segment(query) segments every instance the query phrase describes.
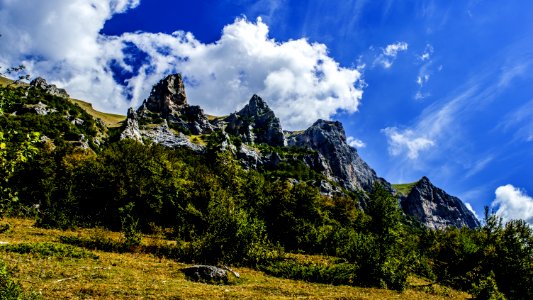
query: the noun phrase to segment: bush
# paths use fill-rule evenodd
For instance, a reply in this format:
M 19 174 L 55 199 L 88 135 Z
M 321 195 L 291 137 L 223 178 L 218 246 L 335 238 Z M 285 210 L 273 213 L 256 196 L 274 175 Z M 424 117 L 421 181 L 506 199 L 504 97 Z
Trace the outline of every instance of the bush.
M 311 282 L 324 283 L 336 285 L 356 285 L 361 281 L 357 279 L 358 268 L 355 264 L 345 263 L 330 265 L 303 264 L 295 261 L 287 260 L 289 261 L 274 261 L 260 267 L 262 270 L 271 275 L 279 277 L 306 281 Z
M 122 228 L 122 232 L 125 240 L 124 243 L 127 248 L 139 246 L 141 243 L 142 236 L 139 227 L 138 223 L 139 223 L 138 219 L 133 215 L 133 211 L 135 204 L 131 202 L 119 209 L 119 213 L 121 218 Z

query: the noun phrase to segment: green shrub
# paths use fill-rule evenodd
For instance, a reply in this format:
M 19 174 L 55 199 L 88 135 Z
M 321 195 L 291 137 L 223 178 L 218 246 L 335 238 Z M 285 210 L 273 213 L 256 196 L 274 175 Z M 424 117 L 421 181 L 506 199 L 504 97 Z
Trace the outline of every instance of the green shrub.
M 360 282 L 357 277 L 358 272 L 358 268 L 355 264 L 345 263 L 330 265 L 303 264 L 295 261 L 288 260 L 286 261 L 274 261 L 260 267 L 263 271 L 274 276 L 311 282 L 324 283 L 338 285 L 356 285 Z
M 141 243 L 142 235 L 139 228 L 139 223 L 138 219 L 134 216 L 134 212 L 133 212 L 135 205 L 132 201 L 123 207 L 119 208 L 119 212 L 121 220 L 122 226 L 122 232 L 124 236 L 124 243 L 126 247 L 132 247 L 139 246 Z

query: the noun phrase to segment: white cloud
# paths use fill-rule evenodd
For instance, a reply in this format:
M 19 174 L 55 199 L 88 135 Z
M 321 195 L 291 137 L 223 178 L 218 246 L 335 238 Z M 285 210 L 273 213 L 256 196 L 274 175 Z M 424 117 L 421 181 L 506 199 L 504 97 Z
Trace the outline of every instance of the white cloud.
M 434 50 L 433 46 L 429 44 L 427 44 L 423 52 L 418 57 L 419 60 L 422 61 L 428 61 L 431 57 L 432 53 L 433 55 Z
M 374 62 L 374 65 L 379 64 L 383 66 L 386 69 L 390 68 L 393 64 L 399 52 L 406 51 L 408 48 L 408 44 L 405 42 L 396 42 L 396 43 L 388 45 L 382 50 L 382 53 L 377 56 Z
M 107 111 L 124 113 L 129 106 L 138 106 L 148 95 L 152 85 L 169 73 L 180 72 L 186 76 L 187 93 L 192 104 L 201 105 L 208 113 L 220 115 L 227 114 L 240 108 L 255 92 L 266 100 L 281 120 L 285 129 L 301 129 L 311 124 L 318 118 L 329 119 L 339 111 L 356 112 L 362 96 L 361 72 L 353 68 L 344 68 L 328 55 L 326 45 L 302 39 L 279 42 L 268 37 L 268 26 L 259 19 L 255 23 L 244 19 L 238 19 L 224 28 L 220 39 L 213 43 L 205 44 L 196 39 L 191 33 L 177 31 L 171 34 L 134 32 L 116 36 L 104 36 L 99 33 L 105 22 L 115 14 L 122 12 L 139 4 L 139 0 L 60 0 L 19 2 L 0 0 L 0 27 L 8 32 L 1 38 L 0 49 L 3 54 L 0 64 L 4 66 L 25 63 L 31 75 L 44 77 L 52 82 L 66 88 L 72 96 L 90 101 L 98 108 Z M 118 84 L 113 76 L 123 71 L 125 83 Z
M 408 48 L 408 44 L 405 42 L 398 42 L 393 44 L 387 45 L 383 52 L 384 55 L 390 57 L 396 57 L 399 51 L 406 51 Z
M 412 160 L 414 160 L 418 158 L 420 152 L 428 149 L 435 145 L 435 142 L 431 140 L 426 137 L 421 136 L 417 136 L 415 132 L 409 129 L 405 130 L 401 132 L 395 127 L 387 127 L 381 131 L 387 136 L 389 145 L 389 153 L 394 156 L 397 156 L 403 153 L 407 153 L 407 157 Z
M 466 207 L 469 211 L 473 213 L 477 220 L 478 219 L 479 221 L 479 216 L 477 214 L 474 210 L 470 203 L 466 202 L 464 203 Z
M 351 136 L 348 136 L 347 138 L 347 142 L 351 147 L 358 148 L 362 148 L 366 147 L 366 145 L 362 140 L 355 138 Z
M 491 206 L 497 209 L 496 214 L 502 217 L 505 222 L 515 219 L 520 219 L 525 220 L 528 224 L 533 225 L 533 198 L 527 195 L 524 191 L 509 184 L 498 187 L 495 192 L 496 197 Z

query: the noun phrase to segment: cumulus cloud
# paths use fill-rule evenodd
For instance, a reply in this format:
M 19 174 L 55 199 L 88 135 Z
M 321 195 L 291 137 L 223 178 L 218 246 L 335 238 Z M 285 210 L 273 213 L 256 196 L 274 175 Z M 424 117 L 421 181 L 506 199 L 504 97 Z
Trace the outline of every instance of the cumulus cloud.
M 358 148 L 362 148 L 366 147 L 366 145 L 362 140 L 355 138 L 351 136 L 348 136 L 347 138 L 347 142 L 351 147 Z
M 391 68 L 399 52 L 406 51 L 408 48 L 408 44 L 405 42 L 397 42 L 386 46 L 382 51 L 382 53 L 378 55 L 374 62 L 374 64 L 378 64 L 383 66 L 386 69 Z
M 397 127 L 387 127 L 381 131 L 387 136 L 389 145 L 389 153 L 394 156 L 397 156 L 406 153 L 408 158 L 412 160 L 417 159 L 421 151 L 426 150 L 435 145 L 435 142 L 425 137 L 421 136 L 417 136 L 413 130 L 407 129 L 403 131 L 399 131 Z
M 152 85 L 166 75 L 176 72 L 184 73 L 190 103 L 202 106 L 209 113 L 219 115 L 227 114 L 243 106 L 254 93 L 263 97 L 277 114 L 286 129 L 300 129 L 309 125 L 319 118 L 328 119 L 340 111 L 352 113 L 356 111 L 362 96 L 362 82 L 360 70 L 342 67 L 328 54 L 326 45 L 302 39 L 279 42 L 270 38 L 268 26 L 259 18 L 255 23 L 242 18 L 224 27 L 221 38 L 214 43 L 206 44 L 198 40 L 190 32 L 177 31 L 171 34 L 137 32 L 123 34 L 119 36 L 106 36 L 99 33 L 107 19 L 139 4 L 139 0 L 60 0 L 19 2 L 0 0 L 0 27 L 7 30 L 0 47 L 4 55 L 0 62 L 3 66 L 22 63 L 27 66 L 31 74 L 42 76 L 67 89 L 71 95 L 90 101 L 99 109 L 122 113 L 130 106 L 137 106 L 147 97 Z
M 527 195 L 524 191 L 509 184 L 498 187 L 495 192 L 496 197 L 491 206 L 497 209 L 496 214 L 502 217 L 503 221 L 509 221 L 515 219 L 520 219 L 524 220 L 529 224 L 533 226 L 533 198 Z
M 477 220 L 478 219 L 479 221 L 479 216 L 477 214 L 474 210 L 471 204 L 467 202 L 464 203 L 466 207 L 469 211 L 473 213 Z

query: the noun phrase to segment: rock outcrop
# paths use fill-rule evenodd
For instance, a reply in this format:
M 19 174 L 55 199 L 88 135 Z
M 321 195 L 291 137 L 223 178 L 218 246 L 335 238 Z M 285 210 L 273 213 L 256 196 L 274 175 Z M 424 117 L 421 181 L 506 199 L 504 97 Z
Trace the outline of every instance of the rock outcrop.
M 286 143 L 283 131 L 279 120 L 263 99 L 256 95 L 253 95 L 248 104 L 238 112 L 232 114 L 225 119 L 227 123 L 226 132 L 239 136 L 244 143 L 255 144 L 264 143 L 273 146 L 285 146 Z
M 388 189 L 392 190 L 390 184 L 382 178 L 378 177 L 375 171 L 364 162 L 358 154 L 356 149 L 348 145 L 346 141 L 345 131 L 341 123 L 337 121 L 332 121 L 318 120 L 310 127 L 302 133 L 293 134 L 288 138 L 288 146 L 304 147 L 318 152 L 318 157 L 313 160 L 311 157 L 307 159 L 306 163 L 312 168 L 324 174 L 329 179 L 339 183 L 344 187 L 350 190 L 360 190 L 371 191 L 375 183 L 379 183 Z
M 130 108 L 120 137 L 122 139 L 133 139 L 141 142 L 145 138 L 168 147 L 185 147 L 197 152 L 202 152 L 206 149 L 202 146 L 191 142 L 185 134 L 199 134 L 212 132 L 213 127 L 209 122 L 207 117 L 199 106 L 192 106 L 188 104 L 183 80 L 181 74 L 175 74 L 168 76 L 157 83 L 152 89 L 150 95 L 136 111 Z
M 142 135 L 139 126 L 138 121 L 138 117 L 136 113 L 133 109 L 134 108 L 129 108 L 128 111 L 124 129 L 120 135 L 120 139 L 131 139 L 135 140 L 139 142 L 142 142 Z
M 412 216 L 423 224 L 428 228 L 437 229 L 453 226 L 458 228 L 466 226 L 466 227 L 473 228 L 480 226 L 479 222 L 472 212 L 468 209 L 459 198 L 450 195 L 441 189 L 433 185 L 427 177 L 422 177 L 412 188 L 408 195 L 400 197 L 400 203 L 403 211 L 408 215 Z
M 181 74 L 172 74 L 161 80 L 153 87 L 150 95 L 143 103 L 137 111 L 137 115 L 147 123 L 159 123 L 162 119 L 167 121 L 170 127 L 182 132 L 198 135 L 199 134 L 212 132 L 213 128 L 209 122 L 207 117 L 199 106 L 192 106 L 188 104 L 183 80 Z
M 37 78 L 31 81 L 30 83 L 30 87 L 33 88 L 37 88 L 42 90 L 51 95 L 66 98 L 70 98 L 69 94 L 67 93 L 65 89 L 59 88 L 56 85 L 52 84 L 48 84 L 45 79 L 41 77 L 37 77 Z
M 215 266 L 205 265 L 194 265 L 189 267 L 181 269 L 187 279 L 193 281 L 211 283 L 228 283 L 228 272 L 224 269 Z

